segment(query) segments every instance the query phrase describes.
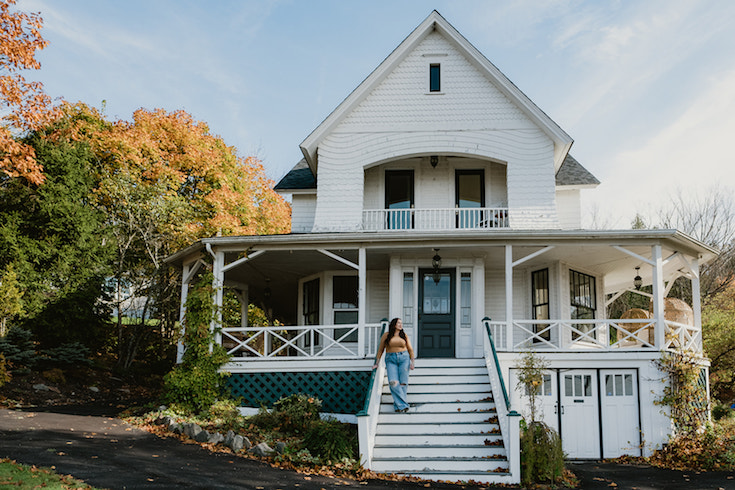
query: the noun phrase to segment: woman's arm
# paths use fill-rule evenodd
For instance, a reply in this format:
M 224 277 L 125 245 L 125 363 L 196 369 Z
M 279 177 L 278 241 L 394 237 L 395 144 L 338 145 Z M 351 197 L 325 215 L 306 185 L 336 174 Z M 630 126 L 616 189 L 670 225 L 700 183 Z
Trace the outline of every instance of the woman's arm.
M 381 337 L 378 349 L 376 355 L 376 357 L 375 362 L 372 368 L 372 369 L 376 369 L 378 367 L 381 356 L 386 347 L 386 343 L 388 332 L 385 332 Z
M 414 368 L 414 363 L 415 357 L 413 349 L 409 338 L 406 335 L 406 342 L 407 348 L 410 358 L 410 365 L 409 367 L 412 371 Z

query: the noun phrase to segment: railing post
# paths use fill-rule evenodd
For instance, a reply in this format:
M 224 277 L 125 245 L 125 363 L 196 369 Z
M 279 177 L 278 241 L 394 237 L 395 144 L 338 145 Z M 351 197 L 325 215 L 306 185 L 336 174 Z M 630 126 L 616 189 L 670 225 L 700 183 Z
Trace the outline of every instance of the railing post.
M 521 480 L 520 433 L 520 425 L 521 415 L 514 410 L 508 413 L 509 428 L 508 441 L 507 440 L 509 467 L 512 482 L 519 483 Z

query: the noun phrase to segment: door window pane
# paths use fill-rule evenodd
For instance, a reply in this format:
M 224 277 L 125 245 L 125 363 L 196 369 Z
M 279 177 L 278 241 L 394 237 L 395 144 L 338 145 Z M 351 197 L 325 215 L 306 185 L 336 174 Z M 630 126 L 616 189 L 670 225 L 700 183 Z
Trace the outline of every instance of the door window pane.
M 387 225 L 388 229 L 409 229 L 413 227 L 413 217 L 412 210 L 414 202 L 414 175 L 412 170 L 400 170 L 398 171 L 386 171 L 385 176 L 386 181 L 385 194 L 385 209 L 394 211 L 388 212 Z
M 472 209 L 475 208 L 483 208 L 485 204 L 484 170 L 457 170 L 455 175 L 456 195 L 455 205 L 459 209 L 457 213 L 457 228 L 474 228 L 487 227 L 487 218 L 481 209 Z
M 414 300 L 414 277 L 412 272 L 405 272 L 403 278 L 403 315 L 402 320 L 405 328 L 409 328 L 413 325 L 414 309 L 413 298 Z
M 440 273 L 437 275 L 438 283 L 434 279 L 434 274 L 428 273 L 423 276 L 423 314 L 447 314 L 451 313 L 450 289 L 451 281 L 451 277 L 449 273 Z
M 471 295 L 471 273 L 462 273 L 460 283 L 460 326 L 463 328 L 470 328 L 472 320 Z

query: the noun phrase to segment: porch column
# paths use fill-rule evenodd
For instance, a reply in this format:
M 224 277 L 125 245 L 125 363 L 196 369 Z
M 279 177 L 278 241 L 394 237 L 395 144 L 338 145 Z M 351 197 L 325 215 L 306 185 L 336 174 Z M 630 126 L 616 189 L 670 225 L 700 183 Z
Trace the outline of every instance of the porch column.
M 697 344 L 698 350 L 701 352 L 703 348 L 702 342 L 703 338 L 701 318 L 701 307 L 700 284 L 700 271 L 698 258 L 694 258 L 691 263 L 691 271 L 692 277 L 691 281 L 692 293 L 692 306 L 694 318 L 694 327 L 700 332 Z
M 224 265 L 224 252 L 218 251 L 215 254 L 213 266 L 213 282 L 214 294 L 215 316 L 210 327 L 211 330 L 222 326 L 222 311 L 223 299 L 224 273 L 223 269 Z M 219 344 L 222 342 L 221 333 L 217 333 L 215 336 L 215 342 Z
M 180 310 L 179 319 L 181 331 L 181 337 L 178 342 L 177 347 L 176 363 L 178 364 L 182 362 L 185 348 L 183 340 L 184 331 L 185 305 L 188 295 L 188 285 L 189 273 L 191 265 L 189 264 L 184 264 L 182 270 L 182 286 L 180 300 Z
M 365 247 L 360 247 L 358 250 L 358 355 L 365 355 L 365 340 L 366 318 L 366 309 L 367 305 L 366 298 L 366 251 Z
M 665 331 L 664 300 L 663 295 L 664 291 L 662 249 L 660 245 L 654 245 L 652 248 L 652 255 L 653 269 L 652 274 L 653 298 L 653 312 L 655 323 L 654 344 L 657 349 L 663 349 L 665 346 Z
M 505 245 L 505 288 L 506 310 L 506 349 L 508 352 L 512 352 L 513 342 L 512 334 L 513 332 L 513 262 L 512 245 Z

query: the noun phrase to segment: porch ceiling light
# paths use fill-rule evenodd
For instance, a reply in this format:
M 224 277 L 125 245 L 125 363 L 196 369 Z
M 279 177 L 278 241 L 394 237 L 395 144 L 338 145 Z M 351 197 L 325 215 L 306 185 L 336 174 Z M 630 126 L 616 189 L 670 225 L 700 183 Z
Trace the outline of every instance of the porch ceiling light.
M 637 266 L 636 268 L 635 266 L 636 271 L 636 275 L 634 278 L 634 286 L 636 290 L 640 290 L 642 286 L 642 279 L 639 273 L 640 267 L 641 266 Z
M 441 259 L 438 253 L 439 249 L 434 249 L 435 254 L 432 259 L 433 275 L 433 280 L 437 285 L 440 281 L 440 269 L 442 264 Z
M 432 155 L 430 158 L 430 162 L 432 167 L 435 168 L 438 164 L 438 156 L 436 155 Z

